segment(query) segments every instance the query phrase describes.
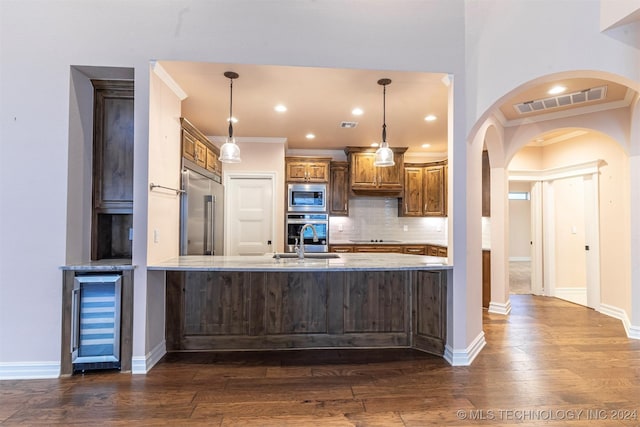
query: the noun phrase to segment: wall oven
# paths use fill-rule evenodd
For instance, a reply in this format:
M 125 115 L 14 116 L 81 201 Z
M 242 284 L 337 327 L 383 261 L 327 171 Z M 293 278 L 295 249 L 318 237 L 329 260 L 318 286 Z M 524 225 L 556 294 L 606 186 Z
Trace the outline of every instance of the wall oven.
M 288 189 L 287 193 L 288 197 L 288 212 L 326 212 L 327 208 L 327 188 L 326 184 L 301 184 L 293 183 L 288 185 Z
M 305 245 L 304 252 L 328 252 L 328 239 L 329 227 L 328 214 L 322 213 L 301 213 L 295 214 L 289 213 L 287 217 L 286 227 L 287 239 L 285 246 L 285 252 L 295 252 L 295 247 L 296 243 L 300 238 L 300 231 L 305 224 L 312 224 L 316 230 L 318 238 L 318 242 L 313 242 L 313 232 L 311 228 L 305 229 L 303 238 L 303 242 L 297 242 Z

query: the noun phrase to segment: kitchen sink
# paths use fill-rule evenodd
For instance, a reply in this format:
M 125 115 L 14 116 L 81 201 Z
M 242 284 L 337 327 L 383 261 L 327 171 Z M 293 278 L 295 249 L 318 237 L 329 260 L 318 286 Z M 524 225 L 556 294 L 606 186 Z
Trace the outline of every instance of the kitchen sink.
M 336 253 L 304 253 L 304 259 L 333 259 L 340 258 L 340 255 Z M 298 253 L 277 253 L 273 255 L 273 258 L 288 259 L 298 258 Z

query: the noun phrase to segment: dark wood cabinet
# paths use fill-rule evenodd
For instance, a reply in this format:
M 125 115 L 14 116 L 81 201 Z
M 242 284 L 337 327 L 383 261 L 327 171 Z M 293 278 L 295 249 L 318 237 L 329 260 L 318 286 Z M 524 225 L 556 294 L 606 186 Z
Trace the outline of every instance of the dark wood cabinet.
M 348 157 L 350 169 L 349 190 L 355 194 L 368 195 L 374 195 L 397 196 L 401 195 L 404 187 L 404 152 L 408 149 L 405 147 L 393 148 L 395 165 L 387 167 L 380 167 L 374 166 L 375 148 L 363 147 L 346 147 L 345 152 Z
M 402 198 L 398 200 L 399 216 L 413 216 L 417 217 L 428 216 L 436 216 L 440 217 L 447 216 L 447 161 L 424 164 L 407 164 L 404 169 L 404 176 L 405 184 Z
M 483 250 L 482 253 L 482 304 L 483 308 L 489 308 L 491 299 L 491 252 L 488 250 Z
M 217 175 L 222 175 L 222 165 L 219 159 L 219 149 L 210 142 L 206 136 L 184 117 L 180 119 L 181 123 L 181 153 L 184 158 L 194 163 L 198 166 L 211 172 Z
M 389 271 L 359 271 L 274 272 L 190 271 L 168 271 L 166 291 L 166 342 L 168 351 L 251 349 L 394 347 L 412 347 L 439 355 L 443 355 L 446 336 L 446 300 L 447 274 L 445 270 L 414 271 L 401 270 Z
M 408 245 L 394 245 L 386 244 L 382 245 L 370 244 L 355 244 L 351 245 L 343 244 L 333 244 L 329 246 L 329 252 L 344 253 L 398 253 L 444 257 L 448 257 L 448 252 L 447 247 L 427 244 L 423 245 L 416 244 Z
M 354 245 L 354 252 L 359 253 L 403 253 L 403 247 L 398 245 Z
M 491 213 L 491 205 L 490 194 L 491 190 L 490 175 L 490 166 L 488 153 L 487 149 L 482 152 L 482 217 L 490 217 Z
M 329 195 L 329 214 L 333 216 L 348 216 L 349 212 L 348 195 L 349 197 L 348 182 L 349 165 L 348 162 L 343 162 L 331 161 L 330 166 Z
M 285 162 L 286 176 L 285 180 L 288 182 L 325 183 L 329 182 L 330 158 L 316 158 L 294 157 L 286 157 Z
M 95 260 L 113 258 L 132 258 L 132 247 L 130 236 L 133 220 L 133 161 L 134 127 L 134 81 L 92 80 L 94 91 L 93 173 L 92 188 L 91 259 Z

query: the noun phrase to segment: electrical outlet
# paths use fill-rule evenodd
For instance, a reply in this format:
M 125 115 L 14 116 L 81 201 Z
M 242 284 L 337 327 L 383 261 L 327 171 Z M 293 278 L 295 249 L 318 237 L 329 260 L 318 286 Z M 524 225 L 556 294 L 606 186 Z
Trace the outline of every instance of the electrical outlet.
M 339 232 L 343 232 L 343 224 L 338 224 L 338 230 Z
M 403 227 L 403 231 L 407 232 L 409 230 L 408 225 L 404 225 Z
M 158 229 L 154 229 L 153 233 L 153 237 L 154 243 L 159 243 L 160 237 L 160 233 Z

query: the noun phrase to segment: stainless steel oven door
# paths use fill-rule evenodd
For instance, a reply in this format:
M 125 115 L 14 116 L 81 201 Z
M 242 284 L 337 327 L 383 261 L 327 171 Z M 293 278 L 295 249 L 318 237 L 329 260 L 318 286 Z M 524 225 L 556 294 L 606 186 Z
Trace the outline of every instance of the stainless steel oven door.
M 285 252 L 295 252 L 296 243 L 305 245 L 304 248 L 305 252 L 328 252 L 328 241 L 329 223 L 327 214 L 287 214 L 286 233 Z M 313 232 L 311 228 L 305 229 L 303 238 L 303 242 L 299 242 L 300 238 L 300 231 L 305 224 L 309 224 L 313 225 L 316 231 L 318 238 L 317 242 L 313 242 Z

